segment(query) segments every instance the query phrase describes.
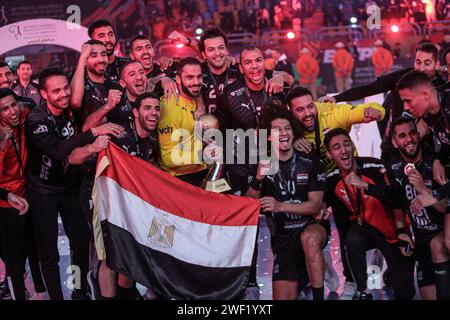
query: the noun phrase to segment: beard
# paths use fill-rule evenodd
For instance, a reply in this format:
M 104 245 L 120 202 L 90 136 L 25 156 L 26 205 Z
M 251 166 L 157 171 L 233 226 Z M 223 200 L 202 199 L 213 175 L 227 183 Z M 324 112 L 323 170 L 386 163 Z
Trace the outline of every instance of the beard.
M 201 91 L 200 90 L 198 94 L 196 94 L 192 93 L 189 89 L 189 88 L 185 86 L 183 82 L 181 82 L 181 87 L 183 92 L 190 97 L 193 98 L 199 97 L 201 95 Z
M 106 72 L 106 68 L 107 66 L 106 64 L 103 70 L 104 71 L 97 71 L 96 65 L 92 65 L 94 66 L 90 66 L 86 68 L 88 69 L 90 73 L 100 76 L 104 76 Z
M 413 152 L 409 152 L 404 148 L 399 149 L 399 150 L 402 155 L 411 159 L 415 158 L 419 153 L 420 149 L 417 145 L 416 148 Z
M 112 48 L 110 49 L 106 48 L 107 56 L 112 56 L 114 54 L 114 50 L 116 46 L 116 43 L 115 43 L 107 42 L 109 43 L 105 43 L 105 45 L 106 47 L 106 44 L 111 44 L 112 46 Z

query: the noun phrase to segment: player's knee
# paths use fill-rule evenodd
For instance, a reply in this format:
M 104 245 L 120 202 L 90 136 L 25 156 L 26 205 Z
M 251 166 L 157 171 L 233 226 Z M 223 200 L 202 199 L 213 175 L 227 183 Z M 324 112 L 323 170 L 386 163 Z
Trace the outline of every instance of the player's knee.
M 446 253 L 448 250 L 446 246 L 446 239 L 443 234 L 439 234 L 433 238 L 430 242 L 430 248 L 433 258 L 433 260 L 438 261 L 445 260 L 447 255 Z
M 302 246 L 305 251 L 308 250 L 320 250 L 320 249 L 322 245 L 322 238 L 320 232 L 316 230 L 306 230 L 308 231 L 304 231 L 301 235 L 301 240 Z

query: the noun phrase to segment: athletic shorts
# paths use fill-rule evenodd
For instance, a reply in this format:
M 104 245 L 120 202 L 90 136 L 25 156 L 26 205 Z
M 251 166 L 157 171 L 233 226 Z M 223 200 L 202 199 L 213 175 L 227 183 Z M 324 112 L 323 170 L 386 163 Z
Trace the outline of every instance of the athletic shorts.
M 274 255 L 274 260 L 272 277 L 272 281 L 287 280 L 298 280 L 301 278 L 301 274 L 306 272 L 306 265 L 304 253 L 300 239 L 301 233 L 309 224 L 320 224 L 325 228 L 328 238 L 330 235 L 330 224 L 328 220 L 322 220 L 318 221 L 314 220 L 309 223 L 302 228 L 296 228 L 289 231 L 288 240 L 287 242 L 285 237 L 281 245 L 275 238 Z M 326 240 L 322 249 L 326 246 L 328 241 Z
M 434 266 L 432 261 L 432 257 L 431 253 L 430 244 L 431 239 L 440 232 L 436 232 L 436 233 L 432 235 L 422 236 L 416 236 L 415 243 L 414 253 L 414 257 L 417 262 L 417 274 L 418 286 L 421 287 L 427 286 L 435 284 L 434 277 Z

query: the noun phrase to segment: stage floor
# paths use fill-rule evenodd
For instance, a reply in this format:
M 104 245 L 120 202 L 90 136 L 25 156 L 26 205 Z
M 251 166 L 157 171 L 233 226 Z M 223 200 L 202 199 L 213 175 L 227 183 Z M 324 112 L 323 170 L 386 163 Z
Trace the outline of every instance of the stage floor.
M 259 254 L 258 252 L 257 278 L 260 290 L 260 298 L 263 300 L 272 300 L 272 284 L 271 279 L 272 271 L 273 257 L 270 246 L 270 234 L 265 217 L 260 215 L 260 230 L 258 244 Z M 65 235 L 61 221 L 59 221 L 59 233 L 58 246 L 60 254 L 60 269 L 62 286 L 65 299 L 70 299 L 71 291 L 68 287 L 67 282 L 71 273 L 67 270 L 70 264 L 70 251 L 67 237 Z M 326 287 L 326 299 L 331 300 L 337 300 L 343 289 L 344 281 L 342 275 L 342 266 L 340 254 L 339 241 L 337 232 L 332 221 L 332 231 L 330 247 L 330 252 L 332 260 L 332 265 L 339 275 L 340 284 L 337 293 L 330 293 Z M 390 288 L 371 290 L 375 300 L 387 300 L 392 299 L 392 292 Z M 30 294 L 33 295 L 34 291 L 31 275 L 28 265 L 27 270 L 28 274 L 26 282 L 26 286 Z M 0 279 L 4 278 L 4 265 L 0 261 Z M 306 289 L 305 292 L 307 300 L 312 300 L 312 295 L 310 290 Z M 145 292 L 145 288 L 139 285 L 138 288 L 143 295 Z M 419 299 L 418 294 L 416 289 L 416 299 Z

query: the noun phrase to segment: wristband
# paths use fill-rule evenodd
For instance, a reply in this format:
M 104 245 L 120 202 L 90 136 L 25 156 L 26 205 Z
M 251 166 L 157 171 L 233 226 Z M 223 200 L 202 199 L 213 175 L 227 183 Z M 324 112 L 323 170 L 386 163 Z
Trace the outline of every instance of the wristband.
M 404 233 L 406 234 L 407 233 L 405 228 L 404 227 L 400 227 L 396 229 L 396 234 L 398 235 Z
M 251 181 L 250 184 L 250 188 L 251 186 L 254 190 L 258 191 L 260 190 L 262 185 L 262 181 L 260 181 L 254 176 L 253 176 Z
M 442 197 L 442 196 L 438 189 L 432 191 L 432 196 L 439 201 L 440 201 L 445 197 Z

